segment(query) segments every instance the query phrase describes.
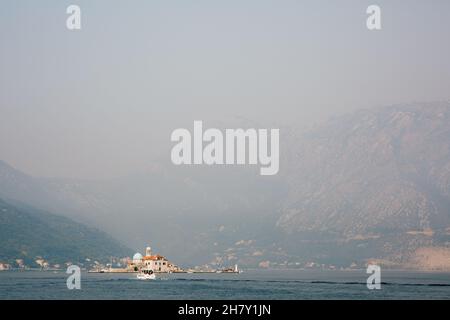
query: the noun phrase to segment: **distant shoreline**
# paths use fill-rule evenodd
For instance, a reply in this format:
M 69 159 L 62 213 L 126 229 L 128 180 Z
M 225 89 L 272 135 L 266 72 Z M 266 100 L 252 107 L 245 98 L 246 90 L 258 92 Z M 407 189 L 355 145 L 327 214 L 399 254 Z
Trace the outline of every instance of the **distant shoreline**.
M 302 272 L 334 272 L 338 273 L 357 272 L 366 272 L 366 269 L 361 268 L 359 269 L 338 269 L 334 270 L 311 269 L 277 269 L 273 268 L 269 269 L 261 268 L 251 268 L 243 270 L 245 273 L 252 272 L 291 272 L 295 271 Z M 389 269 L 385 268 L 383 272 L 390 272 L 397 273 L 406 272 L 413 273 L 436 274 L 450 274 L 450 270 L 431 270 L 409 269 Z M 42 269 L 34 268 L 20 269 L 14 268 L 16 269 L 0 270 L 0 273 L 5 272 L 5 273 L 12 272 L 43 272 L 58 273 L 60 272 L 65 273 L 65 269 Z M 179 271 L 177 272 L 172 272 L 172 274 L 238 274 L 238 272 L 227 272 L 205 271 Z M 102 272 L 96 271 L 82 270 L 83 273 L 102 274 L 134 274 L 139 273 L 136 271 L 130 271 L 126 272 L 124 271 Z M 169 274 L 171 273 L 165 272 L 154 272 L 160 274 Z

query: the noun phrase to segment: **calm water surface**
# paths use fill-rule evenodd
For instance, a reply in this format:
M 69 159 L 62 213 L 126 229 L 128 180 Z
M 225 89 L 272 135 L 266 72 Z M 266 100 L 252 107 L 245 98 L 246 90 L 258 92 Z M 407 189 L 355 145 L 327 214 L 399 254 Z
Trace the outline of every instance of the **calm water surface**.
M 426 273 L 391 271 L 382 273 L 382 290 L 368 290 L 366 286 L 367 274 L 363 271 L 247 271 L 241 274 L 181 274 L 159 275 L 155 281 L 138 281 L 135 274 L 96 274 L 82 273 L 81 290 L 68 290 L 66 285 L 67 273 L 39 272 L 35 271 L 17 272 L 12 271 L 0 272 L 0 299 L 450 299 L 450 273 Z

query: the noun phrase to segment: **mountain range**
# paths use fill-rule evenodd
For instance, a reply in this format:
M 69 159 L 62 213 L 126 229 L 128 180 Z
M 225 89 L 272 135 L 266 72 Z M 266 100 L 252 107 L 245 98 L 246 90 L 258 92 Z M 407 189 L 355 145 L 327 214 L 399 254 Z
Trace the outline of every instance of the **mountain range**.
M 450 104 L 446 102 L 389 107 L 363 111 L 330 120 L 325 124 L 310 131 L 297 140 L 295 153 L 287 158 L 291 174 L 287 176 L 289 195 L 283 203 L 277 226 L 288 233 L 306 233 L 310 232 L 327 234 L 335 240 L 348 246 L 367 248 L 366 259 L 377 257 L 387 264 L 420 268 L 448 268 L 450 255 L 448 251 L 450 236 Z M 423 252 L 427 252 L 427 261 L 423 261 Z
M 121 178 L 99 181 L 35 178 L 17 170 L 0 161 L 0 197 L 28 204 L 36 208 L 64 215 L 79 222 L 101 228 L 136 251 L 148 244 L 180 265 L 227 265 L 235 263 L 251 267 L 359 267 L 373 260 L 387 267 L 442 270 L 450 270 L 450 102 L 439 102 L 391 106 L 358 111 L 328 120 L 305 132 L 291 127 L 280 128 L 280 173 L 273 177 L 260 177 L 254 168 L 192 167 L 176 167 L 169 163 L 156 163 L 146 172 Z

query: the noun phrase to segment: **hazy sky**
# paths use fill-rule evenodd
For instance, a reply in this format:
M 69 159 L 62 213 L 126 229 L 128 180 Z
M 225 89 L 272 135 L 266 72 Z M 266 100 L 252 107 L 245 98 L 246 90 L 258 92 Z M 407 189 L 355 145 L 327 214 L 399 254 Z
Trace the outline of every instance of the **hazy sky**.
M 159 158 L 169 159 L 170 133 L 177 127 L 191 128 L 194 118 L 206 122 L 241 117 L 273 127 L 283 124 L 303 126 L 330 116 L 360 108 L 418 101 L 449 100 L 450 93 L 450 0 L 418 1 L 347 1 L 251 0 L 115 1 L 44 1 L 2 0 L 0 14 L 0 158 L 20 169 L 33 175 L 85 178 L 106 178 L 144 170 Z M 366 7 L 376 2 L 382 9 L 382 31 L 370 32 L 366 27 Z M 77 3 L 82 9 L 82 31 L 66 30 L 66 7 Z

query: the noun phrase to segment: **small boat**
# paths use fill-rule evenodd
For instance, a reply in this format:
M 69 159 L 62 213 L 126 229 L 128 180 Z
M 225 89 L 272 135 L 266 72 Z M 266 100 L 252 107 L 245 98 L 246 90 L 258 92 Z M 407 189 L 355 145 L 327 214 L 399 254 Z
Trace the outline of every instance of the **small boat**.
M 153 280 L 156 278 L 155 273 L 150 269 L 144 268 L 140 270 L 140 271 L 137 275 L 137 279 L 142 280 Z

